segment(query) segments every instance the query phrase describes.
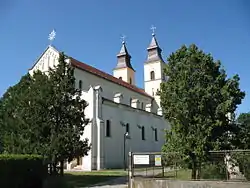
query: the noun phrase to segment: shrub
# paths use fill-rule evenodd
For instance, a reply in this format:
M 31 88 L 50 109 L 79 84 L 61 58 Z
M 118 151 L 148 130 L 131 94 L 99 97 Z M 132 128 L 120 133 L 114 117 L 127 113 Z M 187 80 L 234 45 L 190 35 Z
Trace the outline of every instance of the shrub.
M 202 166 L 201 175 L 201 179 L 219 180 L 225 180 L 227 176 L 225 166 L 223 163 L 219 163 L 219 161 L 217 164 L 213 164 L 209 163 L 205 164 Z
M 43 163 L 43 159 L 41 156 L 35 155 L 11 155 L 3 154 L 5 155 L 0 155 L 0 187 L 17 188 L 41 188 L 43 183 L 43 181 L 47 173 L 46 168 L 48 167 Z
M 243 155 L 245 154 L 238 153 L 240 154 L 236 153 L 232 155 L 232 159 L 233 157 L 237 162 L 236 166 L 237 165 L 238 165 L 242 174 L 244 174 L 244 176 L 246 179 L 246 180 L 250 181 L 250 158 L 249 154 Z

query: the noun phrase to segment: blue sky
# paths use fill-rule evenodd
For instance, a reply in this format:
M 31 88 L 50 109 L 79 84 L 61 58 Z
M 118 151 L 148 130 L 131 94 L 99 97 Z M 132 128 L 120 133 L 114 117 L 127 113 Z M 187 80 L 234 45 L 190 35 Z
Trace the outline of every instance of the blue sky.
M 20 1 L 10 0 L 0 0 L 0 52 L 1 56 L 0 81 L 0 96 L 4 93 L 8 87 L 18 82 L 21 76 L 25 74 L 49 43 L 47 37 L 54 27 L 57 33 L 56 39 L 53 43 L 58 49 L 77 59 L 96 67 L 104 71 L 112 74 L 112 69 L 116 64 L 116 57 L 121 45 L 121 34 L 127 35 L 127 46 L 132 58 L 132 63 L 136 71 L 136 82 L 138 86 L 143 87 L 143 63 L 146 57 L 146 49 L 151 39 L 151 32 L 150 28 L 153 23 L 157 28 L 156 33 L 158 41 L 163 51 L 164 58 L 184 44 L 188 45 L 194 42 L 199 47 L 221 61 L 229 76 L 239 73 L 241 80 L 241 87 L 247 94 L 243 102 L 239 107 L 238 112 L 246 112 L 250 111 L 250 66 L 250 2 L 246 0 L 158 0 L 151 1 L 147 0 L 66 0 L 24 0 Z

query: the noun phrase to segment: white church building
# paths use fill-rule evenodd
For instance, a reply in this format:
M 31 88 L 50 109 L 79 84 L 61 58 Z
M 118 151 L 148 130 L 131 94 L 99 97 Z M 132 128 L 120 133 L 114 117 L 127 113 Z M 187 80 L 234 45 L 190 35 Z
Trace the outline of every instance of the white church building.
M 113 76 L 89 65 L 81 62 L 69 56 L 68 62 L 75 68 L 76 87 L 82 90 L 82 98 L 87 101 L 89 105 L 86 109 L 86 116 L 91 120 L 85 129 L 83 137 L 88 138 L 93 148 L 89 151 L 88 155 L 66 164 L 65 168 L 68 170 L 84 170 L 88 171 L 115 168 L 123 168 L 129 151 L 140 152 L 160 152 L 165 140 L 164 136 L 165 134 L 164 130 L 169 128 L 169 124 L 162 116 L 162 110 L 160 107 L 160 98 L 156 95 L 161 83 L 165 81 L 165 77 L 163 73 L 163 69 L 165 64 L 161 55 L 161 49 L 158 44 L 154 33 L 151 42 L 147 49 L 148 53 L 147 57 L 144 63 L 144 89 L 138 88 L 135 84 L 135 71 L 130 61 L 131 57 L 124 41 L 117 57 L 117 63 L 113 71 Z M 29 70 L 30 74 L 34 71 L 38 69 L 42 71 L 48 71 L 48 67 L 53 67 L 58 63 L 59 51 L 54 47 L 50 45 L 42 54 L 35 63 L 33 67 Z

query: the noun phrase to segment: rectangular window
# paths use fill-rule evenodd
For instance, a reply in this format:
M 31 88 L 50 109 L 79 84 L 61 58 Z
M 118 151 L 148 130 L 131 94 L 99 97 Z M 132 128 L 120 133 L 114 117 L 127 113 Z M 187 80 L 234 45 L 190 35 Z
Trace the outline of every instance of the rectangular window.
M 129 133 L 130 133 L 129 124 L 127 122 L 126 127 L 126 132 Z
M 155 141 L 158 141 L 158 137 L 157 130 L 155 127 Z
M 111 137 L 111 133 L 110 120 L 106 120 L 106 137 Z
M 145 140 L 145 129 L 143 125 L 141 129 L 141 135 L 142 133 L 141 137 L 142 135 L 142 140 Z

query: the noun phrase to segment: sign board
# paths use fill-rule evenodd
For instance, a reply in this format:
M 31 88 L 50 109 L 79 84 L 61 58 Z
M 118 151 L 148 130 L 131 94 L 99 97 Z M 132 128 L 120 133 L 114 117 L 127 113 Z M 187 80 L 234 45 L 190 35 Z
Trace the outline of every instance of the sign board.
M 134 164 L 139 165 L 149 165 L 149 155 L 133 155 L 133 160 Z
M 161 166 L 162 165 L 161 162 L 161 155 L 155 155 L 155 166 Z

